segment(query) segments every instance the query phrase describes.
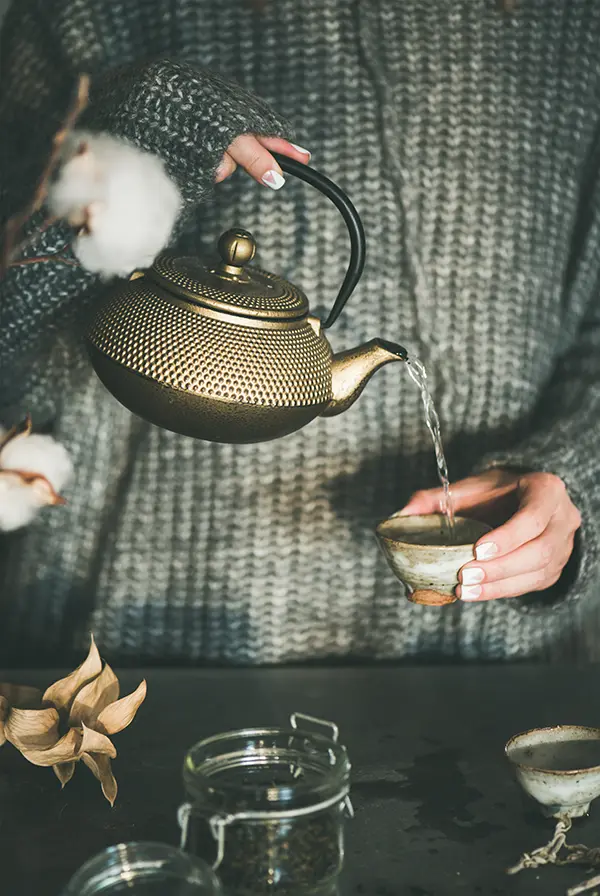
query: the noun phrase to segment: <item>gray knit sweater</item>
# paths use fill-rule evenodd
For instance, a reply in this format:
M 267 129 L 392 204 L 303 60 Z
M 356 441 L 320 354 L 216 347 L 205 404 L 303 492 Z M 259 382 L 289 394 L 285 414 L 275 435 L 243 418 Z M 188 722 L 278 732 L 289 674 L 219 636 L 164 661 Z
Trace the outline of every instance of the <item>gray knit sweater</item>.
M 276 195 L 240 174 L 212 191 L 213 172 L 230 139 L 243 132 L 280 133 L 286 126 L 233 80 L 292 121 L 297 141 L 313 150 L 313 163 L 347 190 L 363 217 L 369 245 L 365 275 L 330 338 L 336 350 L 379 334 L 408 346 L 425 361 L 442 421 L 453 479 L 493 463 L 560 474 L 584 519 L 573 567 L 553 592 L 520 599 L 436 609 L 410 605 L 375 546 L 375 523 L 400 507 L 414 489 L 435 484 L 434 456 L 414 386 L 400 364 L 382 370 L 351 410 L 278 441 L 252 446 L 210 445 L 165 432 L 135 418 L 108 395 L 91 370 L 81 344 L 86 309 L 101 300 L 102 286 L 93 277 L 66 265 L 47 263 L 13 268 L 0 287 L 0 420 L 9 424 L 28 411 L 70 449 L 76 470 L 65 507 L 48 509 L 28 530 L 0 539 L 0 663 L 65 660 L 92 628 L 106 657 L 126 661 L 266 663 L 337 657 L 380 658 L 553 659 L 577 655 L 599 658 L 600 422 L 600 4 L 595 0 L 521 0 L 510 16 L 493 0 L 270 0 L 261 14 L 238 0 L 16 0 L 5 24 L 0 87 L 1 177 L 0 212 L 3 217 L 22 204 L 63 112 L 78 71 L 91 71 L 96 89 L 86 125 L 124 135 L 163 156 L 194 212 L 183 240 L 207 251 L 225 228 L 243 225 L 259 240 L 259 263 L 303 287 L 318 312 L 330 306 L 343 275 L 348 243 L 342 220 L 319 194 L 292 180 Z M 57 226 L 32 243 L 30 255 L 45 255 L 64 246 L 69 234 Z

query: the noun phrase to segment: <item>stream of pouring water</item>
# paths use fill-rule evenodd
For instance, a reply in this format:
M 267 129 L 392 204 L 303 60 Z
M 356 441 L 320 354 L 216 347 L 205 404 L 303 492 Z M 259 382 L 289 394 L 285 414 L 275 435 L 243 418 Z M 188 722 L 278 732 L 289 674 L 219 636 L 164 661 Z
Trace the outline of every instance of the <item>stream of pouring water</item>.
M 408 171 L 402 163 L 401 155 L 396 148 L 396 134 L 401 133 L 402 125 L 398 111 L 399 107 L 392 94 L 384 68 L 376 54 L 370 54 L 373 68 L 380 91 L 382 87 L 386 111 L 384 134 L 384 146 L 392 171 L 391 181 L 396 193 L 404 221 L 404 242 L 414 278 L 415 318 L 417 331 L 421 332 L 419 317 L 419 307 L 432 293 L 421 255 L 419 240 L 416 235 L 420 232 L 419 225 L 420 192 L 411 182 Z M 420 390 L 424 409 L 426 422 L 434 443 L 439 478 L 443 488 L 442 510 L 446 523 L 449 540 L 453 542 L 455 530 L 454 510 L 448 475 L 448 470 L 442 444 L 439 418 L 427 386 L 427 377 L 424 365 L 416 358 L 409 358 L 406 363 L 411 377 Z
M 417 358 L 409 357 L 406 364 L 410 376 L 420 390 L 425 416 L 426 423 L 433 440 L 438 474 L 443 490 L 443 496 L 441 504 L 441 511 L 444 515 L 449 541 L 454 542 L 455 524 L 455 518 L 453 502 L 450 486 L 448 469 L 442 442 L 440 420 L 427 384 L 427 374 L 424 366 Z

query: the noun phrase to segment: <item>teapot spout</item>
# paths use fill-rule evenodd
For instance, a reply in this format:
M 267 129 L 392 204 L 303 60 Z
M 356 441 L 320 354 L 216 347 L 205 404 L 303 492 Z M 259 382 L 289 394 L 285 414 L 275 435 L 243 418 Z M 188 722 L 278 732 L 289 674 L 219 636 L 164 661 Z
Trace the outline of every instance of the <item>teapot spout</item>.
M 397 361 L 405 361 L 409 358 L 406 349 L 398 344 L 382 339 L 376 338 L 355 348 L 334 355 L 332 361 L 332 400 L 322 412 L 322 416 L 335 416 L 347 410 L 357 399 L 374 373 L 384 365 Z

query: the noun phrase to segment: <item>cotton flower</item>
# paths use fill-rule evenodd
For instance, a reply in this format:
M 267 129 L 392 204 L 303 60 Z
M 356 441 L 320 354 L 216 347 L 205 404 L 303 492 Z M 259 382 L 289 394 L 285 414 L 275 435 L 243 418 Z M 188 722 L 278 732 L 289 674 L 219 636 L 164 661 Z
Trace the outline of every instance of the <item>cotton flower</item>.
M 60 493 L 72 475 L 72 464 L 66 449 L 50 436 L 31 433 L 31 422 L 28 417 L 25 423 L 6 432 L 0 428 L 0 531 L 12 531 L 30 523 L 42 507 L 50 505 L 59 505 L 65 503 Z
M 165 170 L 163 162 L 157 157 L 109 135 L 74 132 L 69 140 L 64 162 L 48 193 L 48 204 L 52 214 L 66 219 L 81 230 L 73 245 L 74 252 L 83 267 L 106 278 L 130 275 L 134 270 L 148 268 L 168 243 L 181 207 L 180 192 Z
M 119 732 L 131 723 L 146 695 L 146 683 L 144 679 L 134 692 L 120 699 L 118 679 L 108 664 L 103 664 L 92 636 L 88 657 L 74 672 L 50 686 L 43 694 L 37 689 L 0 683 L 0 745 L 8 741 L 14 745 L 30 763 L 40 766 L 52 767 L 63 787 L 72 778 L 77 761 L 82 761 L 99 781 L 106 799 L 113 805 L 117 794 L 117 784 L 112 772 L 111 761 L 117 754 L 109 736 Z

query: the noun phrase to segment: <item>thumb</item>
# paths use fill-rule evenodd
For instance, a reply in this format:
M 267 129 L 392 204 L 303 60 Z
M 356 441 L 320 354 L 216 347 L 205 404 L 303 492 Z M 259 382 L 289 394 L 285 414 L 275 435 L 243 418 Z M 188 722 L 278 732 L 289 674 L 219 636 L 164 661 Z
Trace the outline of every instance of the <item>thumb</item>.
M 487 499 L 498 498 L 514 489 L 517 477 L 513 475 L 507 476 L 496 471 L 489 471 L 484 473 L 462 479 L 450 484 L 450 489 L 455 510 L 467 509 L 477 505 L 483 498 Z M 416 491 L 398 515 L 404 515 L 439 513 L 442 507 L 443 491 L 441 487 L 431 489 Z
M 426 515 L 440 512 L 443 496 L 443 488 L 434 488 L 436 489 L 422 490 L 418 491 L 413 494 L 406 505 L 398 512 L 398 516 L 419 515 Z

